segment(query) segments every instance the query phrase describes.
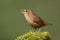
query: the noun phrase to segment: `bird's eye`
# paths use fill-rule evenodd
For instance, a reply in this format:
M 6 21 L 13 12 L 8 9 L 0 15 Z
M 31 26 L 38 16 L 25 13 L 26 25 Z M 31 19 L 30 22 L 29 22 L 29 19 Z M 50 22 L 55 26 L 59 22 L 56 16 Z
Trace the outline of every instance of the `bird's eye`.
M 24 11 L 27 12 L 27 11 L 28 10 Z
M 25 12 L 27 12 L 26 8 L 24 11 Z

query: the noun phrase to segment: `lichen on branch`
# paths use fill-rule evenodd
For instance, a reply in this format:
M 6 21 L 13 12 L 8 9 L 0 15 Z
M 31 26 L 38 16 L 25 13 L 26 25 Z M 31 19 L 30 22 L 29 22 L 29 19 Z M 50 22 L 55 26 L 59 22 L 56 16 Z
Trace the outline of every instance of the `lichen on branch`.
M 50 40 L 51 38 L 51 34 L 50 36 L 49 32 L 29 32 L 25 34 L 17 37 L 15 40 Z

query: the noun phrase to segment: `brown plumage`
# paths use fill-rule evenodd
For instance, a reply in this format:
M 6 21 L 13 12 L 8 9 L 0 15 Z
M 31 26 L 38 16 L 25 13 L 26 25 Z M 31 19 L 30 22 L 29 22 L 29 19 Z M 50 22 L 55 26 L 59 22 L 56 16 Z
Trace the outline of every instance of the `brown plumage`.
M 35 29 L 40 28 L 44 26 L 50 24 L 46 22 L 45 22 L 38 16 L 31 10 L 29 9 L 23 9 L 22 12 L 24 15 L 29 24 Z

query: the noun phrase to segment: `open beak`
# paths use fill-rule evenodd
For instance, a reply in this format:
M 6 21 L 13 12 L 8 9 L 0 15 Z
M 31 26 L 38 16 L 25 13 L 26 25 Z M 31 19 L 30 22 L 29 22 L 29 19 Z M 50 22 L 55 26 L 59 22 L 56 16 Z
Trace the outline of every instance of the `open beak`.
M 21 13 L 25 13 L 23 12 L 18 12 Z
M 19 9 L 22 11 L 19 13 L 25 13 L 26 9 Z
M 20 9 L 21 12 L 18 13 L 24 13 L 23 10 L 25 9 Z

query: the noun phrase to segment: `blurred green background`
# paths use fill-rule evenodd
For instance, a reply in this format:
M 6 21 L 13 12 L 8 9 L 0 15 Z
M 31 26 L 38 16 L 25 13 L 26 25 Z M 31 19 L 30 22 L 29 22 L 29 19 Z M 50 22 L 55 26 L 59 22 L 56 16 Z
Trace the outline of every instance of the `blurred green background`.
M 32 29 L 28 23 L 26 21 L 22 13 L 18 13 L 21 12 L 20 9 L 29 8 L 36 12 L 36 14 L 40 16 L 43 20 L 48 21 L 48 22 L 53 24 L 53 26 L 49 26 L 43 27 L 41 31 L 47 31 L 48 30 L 52 36 L 52 40 L 60 40 L 60 0 L 0 0 L 0 40 L 12 40 L 17 39 L 15 38 L 19 36 L 20 35 L 24 35 L 22 34 L 26 33 L 31 29 Z

